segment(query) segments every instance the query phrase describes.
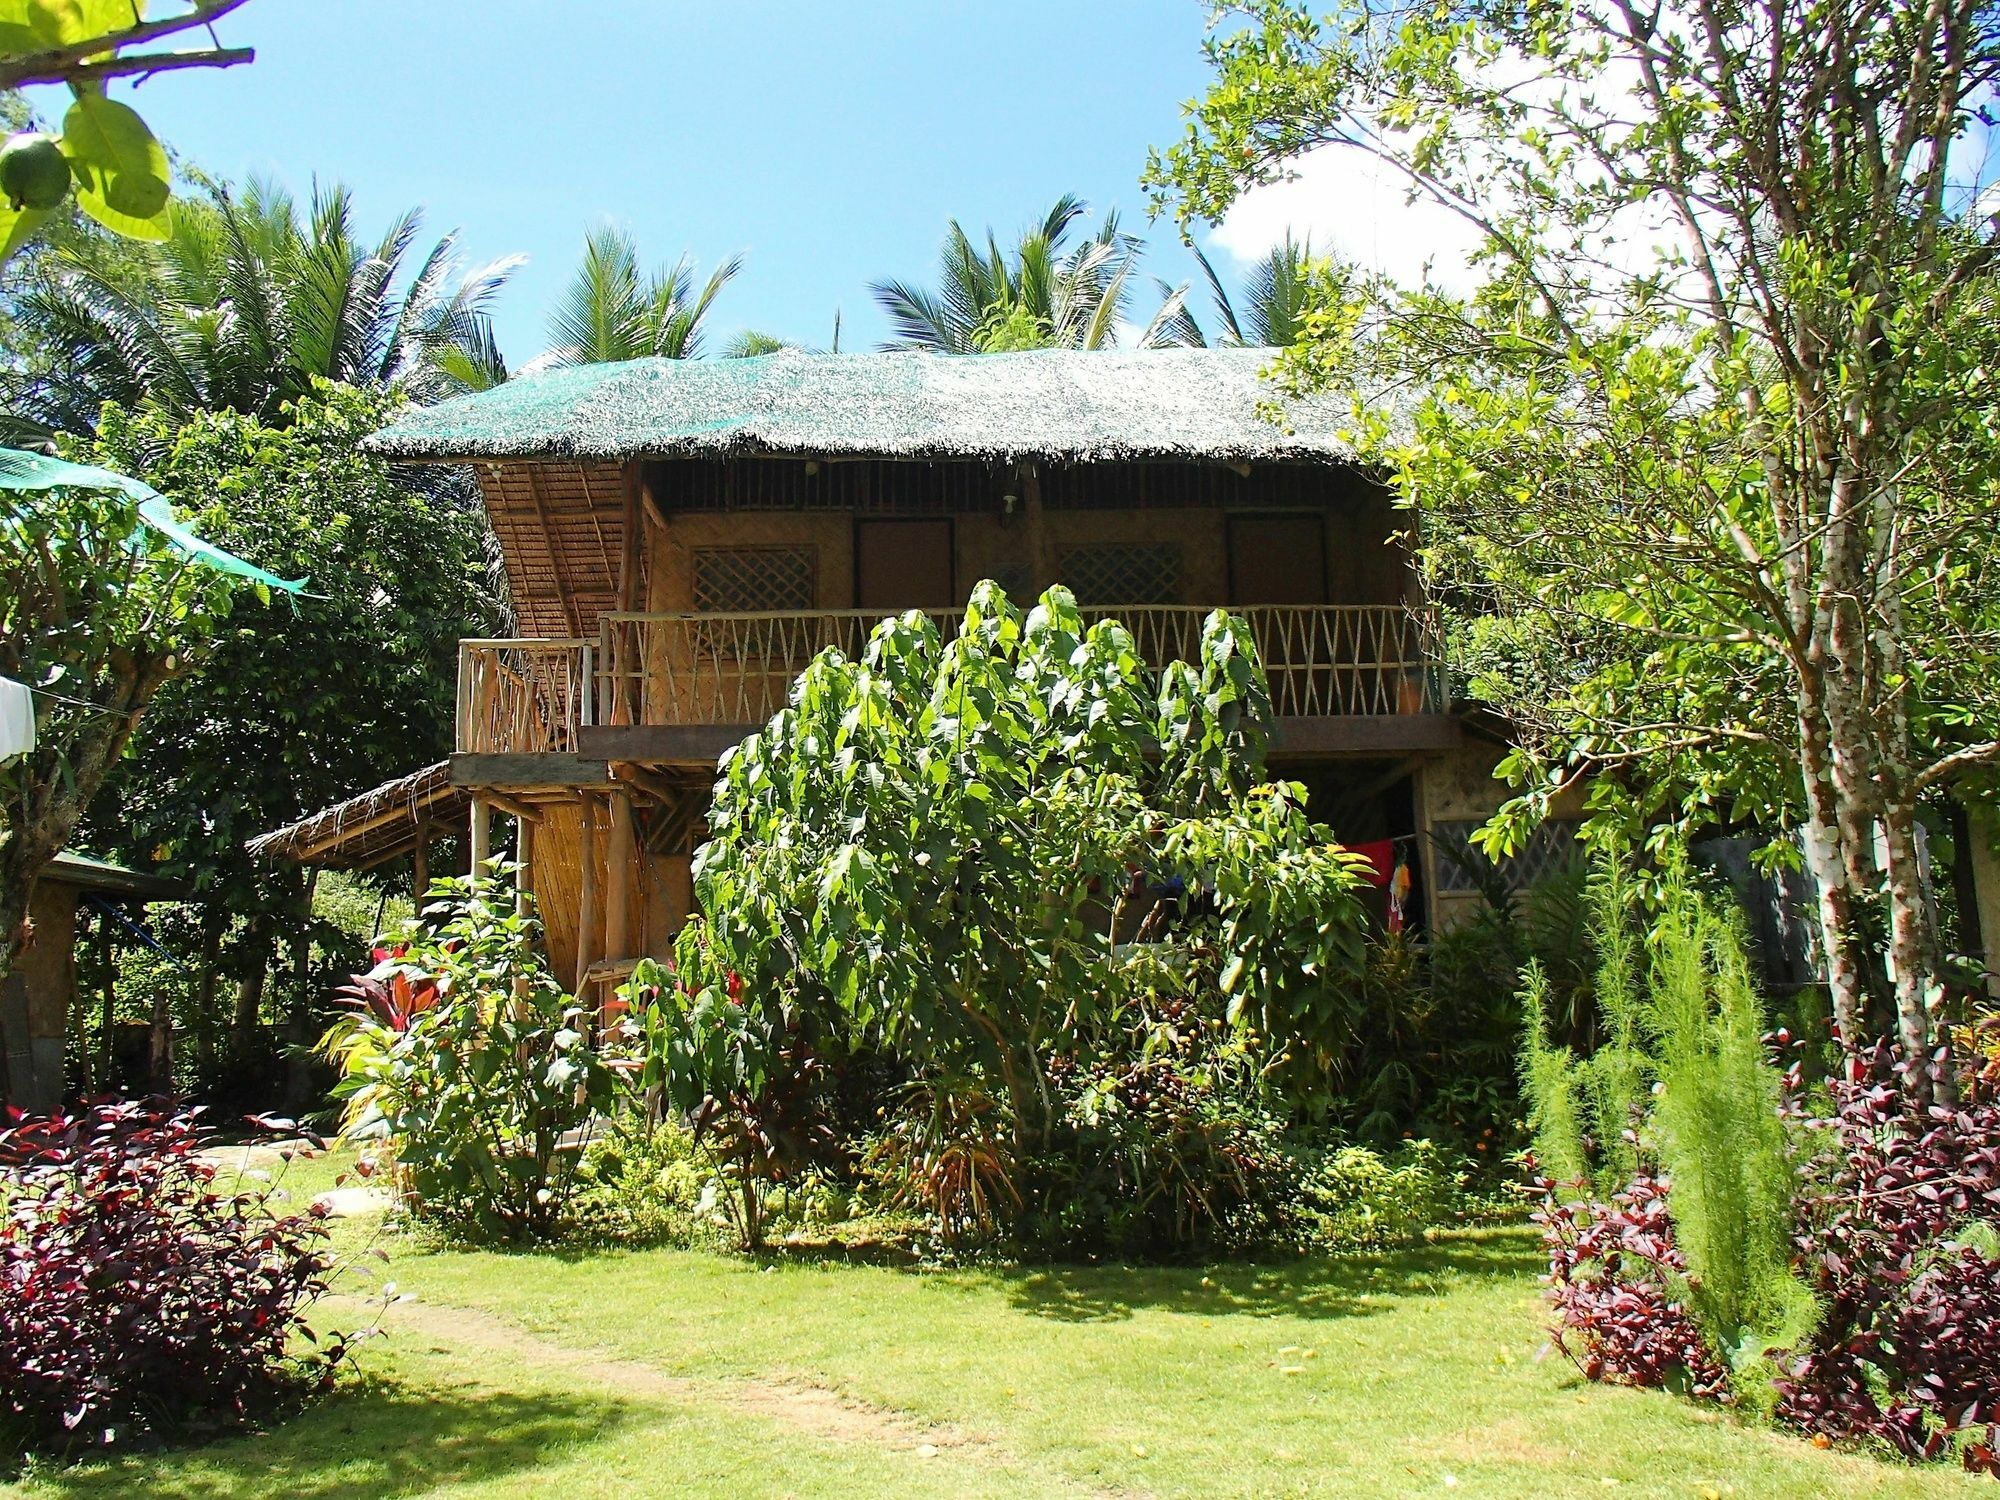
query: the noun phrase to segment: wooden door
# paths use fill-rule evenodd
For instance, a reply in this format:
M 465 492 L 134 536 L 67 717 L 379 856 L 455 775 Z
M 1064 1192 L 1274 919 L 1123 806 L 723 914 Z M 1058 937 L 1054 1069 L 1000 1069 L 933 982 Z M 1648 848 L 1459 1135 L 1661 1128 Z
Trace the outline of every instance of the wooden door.
M 950 518 L 863 519 L 856 523 L 855 544 L 857 608 L 888 613 L 913 608 L 952 610 L 958 604 L 953 565 L 953 530 Z
M 1230 515 L 1228 525 L 1228 556 L 1232 604 L 1322 604 L 1328 602 L 1324 546 L 1324 517 L 1312 514 Z
M 1231 515 L 1228 521 L 1228 551 L 1231 603 L 1240 606 L 1313 606 L 1328 603 L 1323 517 L 1315 514 Z M 1336 710 L 1349 683 L 1346 672 L 1335 665 L 1350 653 L 1338 616 L 1322 610 L 1253 609 L 1248 616 L 1270 687 L 1274 712 L 1281 716 L 1320 716 Z

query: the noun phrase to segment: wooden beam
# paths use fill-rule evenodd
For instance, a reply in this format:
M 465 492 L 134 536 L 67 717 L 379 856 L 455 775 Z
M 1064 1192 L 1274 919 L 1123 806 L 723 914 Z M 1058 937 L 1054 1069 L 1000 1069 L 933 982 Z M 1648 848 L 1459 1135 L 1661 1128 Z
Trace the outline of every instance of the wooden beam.
M 417 820 L 413 858 L 412 896 L 420 909 L 429 887 L 428 852 L 432 827 L 431 820 L 426 816 Z
M 590 479 L 591 465 L 580 463 L 575 466 L 585 500 L 585 512 L 597 541 L 605 579 L 615 590 L 618 586 L 619 568 L 614 562 L 599 518 L 596 497 Z
M 542 810 L 524 801 L 491 788 L 481 788 L 480 798 L 496 808 L 522 822 L 531 824 L 540 822 L 544 816 Z
M 1458 748 L 1462 738 L 1460 722 L 1453 716 L 1440 714 L 1385 714 L 1277 718 L 1274 724 L 1270 745 L 1271 755 L 1298 758 L 1341 758 L 1420 753 L 1440 753 Z
M 566 752 L 478 754 L 454 754 L 449 761 L 453 786 L 512 792 L 516 794 L 606 786 L 610 779 L 605 760 Z
M 580 894 L 578 914 L 574 995 L 580 1002 L 584 1000 L 585 981 L 597 956 L 595 951 L 598 898 L 598 883 L 595 800 L 587 796 L 581 799 L 582 813 L 580 832 Z
M 633 833 L 633 808 L 631 794 L 622 790 L 613 793 L 609 801 L 610 827 L 607 854 L 607 885 L 604 954 L 608 959 L 621 960 L 630 957 L 632 915 L 637 861 Z
M 644 794 L 660 806 L 670 809 L 677 807 L 685 795 L 691 791 L 706 792 L 711 779 L 705 775 L 697 780 L 671 779 L 646 766 L 630 762 L 609 762 L 610 775 L 613 781 L 625 784 Z
M 590 726 L 579 729 L 579 752 L 606 761 L 636 762 L 650 766 L 713 771 L 721 755 L 762 725 L 678 725 Z

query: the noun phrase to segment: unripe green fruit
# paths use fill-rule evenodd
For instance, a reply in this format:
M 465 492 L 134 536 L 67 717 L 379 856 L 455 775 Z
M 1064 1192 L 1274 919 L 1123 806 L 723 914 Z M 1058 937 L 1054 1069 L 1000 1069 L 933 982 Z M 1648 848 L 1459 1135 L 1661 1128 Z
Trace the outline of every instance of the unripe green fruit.
M 62 202 L 71 185 L 71 169 L 55 138 L 45 133 L 25 132 L 10 137 L 0 149 L 0 190 L 14 209 L 46 210 L 54 208 Z

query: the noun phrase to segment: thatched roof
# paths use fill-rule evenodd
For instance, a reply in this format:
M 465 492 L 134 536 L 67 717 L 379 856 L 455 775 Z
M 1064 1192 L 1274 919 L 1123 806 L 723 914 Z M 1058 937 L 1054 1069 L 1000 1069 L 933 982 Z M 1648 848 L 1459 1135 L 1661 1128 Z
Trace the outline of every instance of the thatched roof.
M 1285 426 L 1265 414 L 1278 393 L 1262 377 L 1273 351 L 1252 349 L 1179 349 L 1121 353 L 1054 350 L 969 356 L 918 353 L 810 354 L 789 350 L 752 358 L 683 361 L 652 359 L 545 372 L 415 411 L 368 441 L 371 452 L 406 460 L 611 460 L 751 454 L 1095 461 L 1150 458 L 1224 462 L 1284 459 L 1346 460 L 1352 449 L 1340 436 L 1348 405 L 1337 399 L 1287 405 Z
M 441 761 L 247 842 L 246 848 L 252 855 L 340 869 L 365 869 L 412 850 L 428 826 L 452 823 L 467 815 L 470 794 L 451 783 L 448 762 Z

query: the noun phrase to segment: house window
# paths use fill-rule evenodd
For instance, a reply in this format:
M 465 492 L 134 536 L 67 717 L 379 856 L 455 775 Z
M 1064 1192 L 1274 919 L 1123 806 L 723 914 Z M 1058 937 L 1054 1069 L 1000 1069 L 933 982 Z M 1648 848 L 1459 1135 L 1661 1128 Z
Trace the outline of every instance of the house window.
M 699 548 L 693 552 L 693 608 L 700 612 L 735 613 L 779 611 L 811 611 L 816 605 L 816 549 L 809 547 Z
M 1060 554 L 1059 577 L 1070 588 L 1081 605 L 1148 605 L 1171 604 L 1180 602 L 1182 561 L 1181 547 L 1174 544 L 1108 544 L 1073 548 Z

